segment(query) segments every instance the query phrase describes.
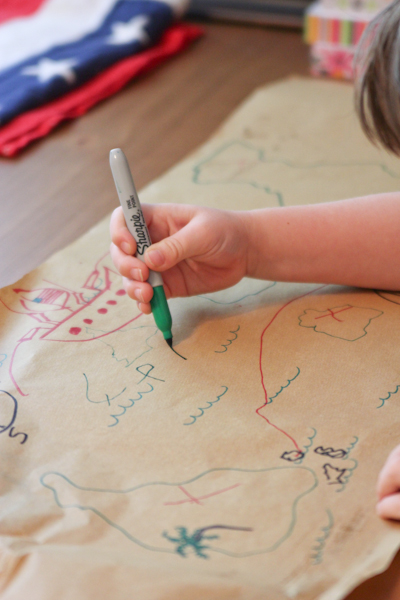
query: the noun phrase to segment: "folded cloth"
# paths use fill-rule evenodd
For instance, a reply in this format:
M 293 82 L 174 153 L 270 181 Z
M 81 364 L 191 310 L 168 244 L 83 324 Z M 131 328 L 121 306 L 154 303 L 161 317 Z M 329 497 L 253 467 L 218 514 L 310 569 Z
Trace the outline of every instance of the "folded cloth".
M 3 155 L 11 156 L 32 139 L 43 136 L 62 120 L 83 114 L 94 104 L 118 90 L 132 77 L 152 67 L 168 56 L 182 49 L 191 40 L 200 35 L 200 30 L 192 26 L 173 26 L 174 20 L 183 13 L 188 0 L 12 0 L 4 0 L 0 6 L 0 119 Z
M 13 18 L 26 16 L 31 14 L 35 12 L 40 6 L 43 2 L 43 0 L 1 0 L 0 7 L 0 23 Z
M 166 31 L 157 45 L 152 48 L 125 59 L 119 62 L 85 84 L 62 97 L 43 106 L 22 114 L 0 129 L 0 155 L 10 157 L 15 155 L 32 141 L 46 135 L 62 121 L 75 118 L 84 114 L 95 104 L 117 92 L 123 87 L 134 77 L 151 69 L 164 60 L 182 50 L 192 41 L 202 35 L 202 31 L 199 27 L 187 24 L 176 24 Z

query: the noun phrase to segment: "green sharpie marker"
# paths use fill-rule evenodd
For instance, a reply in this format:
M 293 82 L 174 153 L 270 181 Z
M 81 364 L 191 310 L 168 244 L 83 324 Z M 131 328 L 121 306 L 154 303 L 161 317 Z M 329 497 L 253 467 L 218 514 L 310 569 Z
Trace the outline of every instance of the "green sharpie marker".
M 151 246 L 151 241 L 142 211 L 140 203 L 126 157 L 122 150 L 118 148 L 110 150 L 110 165 L 118 195 L 123 211 L 128 229 L 135 240 L 137 245 L 136 257 L 144 262 L 144 251 Z M 150 270 L 148 281 L 153 287 L 154 294 L 150 303 L 155 321 L 158 328 L 162 333 L 168 345 L 172 348 L 172 320 L 165 294 L 162 277 L 160 273 Z

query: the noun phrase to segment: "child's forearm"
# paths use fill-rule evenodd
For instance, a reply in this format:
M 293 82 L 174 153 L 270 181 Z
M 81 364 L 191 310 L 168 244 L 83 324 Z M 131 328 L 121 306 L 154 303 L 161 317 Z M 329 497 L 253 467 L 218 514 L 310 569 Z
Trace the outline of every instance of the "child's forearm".
M 284 281 L 334 283 L 361 287 L 400 290 L 400 191 L 324 204 L 266 209 L 242 213 L 249 237 L 249 246 L 247 272 L 250 277 Z

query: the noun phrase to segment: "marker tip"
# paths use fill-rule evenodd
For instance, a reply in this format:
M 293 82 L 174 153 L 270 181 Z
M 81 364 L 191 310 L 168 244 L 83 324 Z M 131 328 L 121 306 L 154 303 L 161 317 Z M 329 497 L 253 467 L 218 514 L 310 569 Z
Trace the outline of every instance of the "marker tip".
M 168 338 L 165 340 L 174 353 L 176 354 L 185 360 L 188 360 L 180 354 L 173 348 L 172 343 L 172 338 Z

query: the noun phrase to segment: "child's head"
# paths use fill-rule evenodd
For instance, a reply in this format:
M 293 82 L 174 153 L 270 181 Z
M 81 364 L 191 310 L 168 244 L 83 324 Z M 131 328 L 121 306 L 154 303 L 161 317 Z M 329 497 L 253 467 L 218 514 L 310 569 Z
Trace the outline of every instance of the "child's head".
M 400 155 L 400 0 L 395 0 L 370 23 L 360 43 L 356 59 L 356 108 L 360 118 L 363 129 L 370 140 L 381 145 L 393 153 Z

